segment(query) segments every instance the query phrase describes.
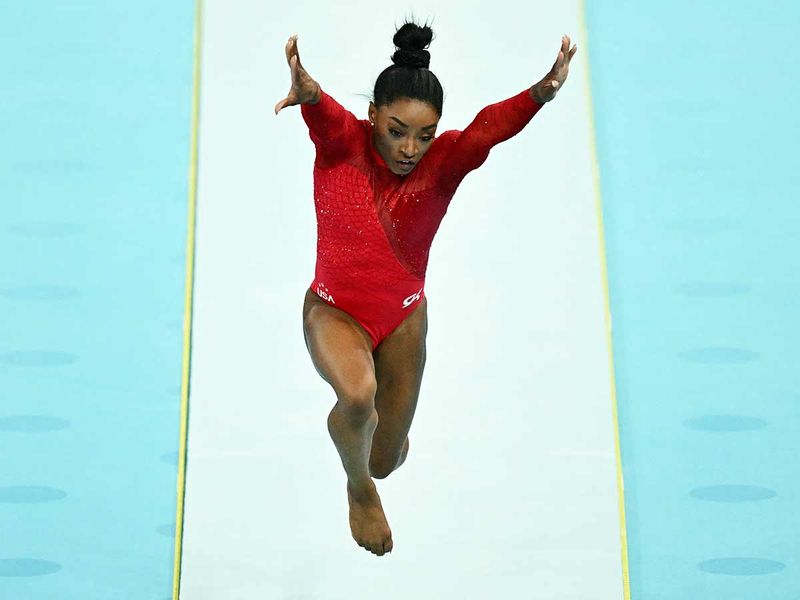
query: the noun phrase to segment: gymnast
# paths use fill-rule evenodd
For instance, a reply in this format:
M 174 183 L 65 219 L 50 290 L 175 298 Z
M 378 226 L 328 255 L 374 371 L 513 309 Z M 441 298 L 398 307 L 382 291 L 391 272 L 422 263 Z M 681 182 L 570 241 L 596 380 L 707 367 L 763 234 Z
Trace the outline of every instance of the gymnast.
M 290 37 L 284 49 L 292 76 L 289 94 L 274 107 L 276 116 L 284 107 L 298 105 L 316 150 L 313 172 L 318 237 L 315 276 L 305 295 L 302 315 L 305 343 L 316 371 L 334 389 L 337 401 L 327 419 L 328 429 L 346 471 L 351 534 L 358 545 L 380 557 L 393 549 L 392 535 L 373 478 L 383 479 L 405 462 L 409 447 L 408 435 L 417 403 L 426 357 L 427 303 L 424 288 L 430 246 L 455 191 L 465 176 L 485 162 L 492 147 L 516 135 L 563 86 L 576 48 L 565 35 L 555 63 L 543 79 L 510 98 L 483 108 L 465 129 L 436 132 L 442 112 L 443 88 L 429 67 L 433 29 L 410 20 L 395 31 L 393 63 L 377 77 L 367 119 L 360 120 L 329 96 L 301 65 L 296 34 Z

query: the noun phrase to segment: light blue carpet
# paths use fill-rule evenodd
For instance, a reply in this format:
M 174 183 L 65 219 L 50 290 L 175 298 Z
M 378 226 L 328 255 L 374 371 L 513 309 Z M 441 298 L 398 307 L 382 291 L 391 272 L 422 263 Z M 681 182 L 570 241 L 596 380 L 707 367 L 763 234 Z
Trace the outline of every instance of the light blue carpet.
M 191 117 L 194 2 L 0 2 L 0 202 L 0 451 L 4 461 L 0 481 L 0 598 L 19 600 L 161 599 L 171 597 L 172 581 L 187 225 L 187 194 Z
M 702 598 L 706 600 L 797 600 L 800 587 L 800 520 L 796 517 L 800 496 L 800 389 L 798 377 L 800 325 L 797 313 L 800 290 L 800 203 L 797 150 L 800 56 L 793 36 L 800 25 L 800 5 L 794 2 L 662 3 L 602 2 L 586 2 L 597 138 L 601 174 L 628 527 L 632 599 L 643 600 Z

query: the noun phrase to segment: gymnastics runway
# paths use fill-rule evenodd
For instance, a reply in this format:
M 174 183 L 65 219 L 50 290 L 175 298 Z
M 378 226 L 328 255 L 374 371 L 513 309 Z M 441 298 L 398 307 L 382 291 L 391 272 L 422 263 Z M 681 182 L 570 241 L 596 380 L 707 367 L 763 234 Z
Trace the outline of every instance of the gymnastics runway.
M 9 60 L 0 72 L 0 511 L 0 600 L 359 600 L 524 598 L 534 600 L 798 600 L 800 389 L 797 373 L 800 183 L 795 166 L 800 54 L 791 40 L 800 23 L 796 3 L 737 0 L 724 6 L 678 3 L 421 1 L 394 7 L 365 2 L 273 4 L 255 0 L 120 4 L 84 0 L 68 3 L 0 3 L 0 50 Z M 434 27 L 431 66 L 446 91 L 439 131 L 465 128 L 480 109 L 530 87 L 552 67 L 563 33 L 579 46 L 565 86 L 518 135 L 498 145 L 458 189 L 432 246 L 425 290 L 428 302 L 427 362 L 405 464 L 377 485 L 394 540 L 394 552 L 376 558 L 351 538 L 344 469 L 325 425 L 335 394 L 314 370 L 303 340 L 301 309 L 316 257 L 312 143 L 298 106 L 272 111 L 290 86 L 283 44 L 296 32 L 304 67 L 336 100 L 363 120 L 376 76 L 391 62 L 393 30 L 410 14 Z
M 375 480 L 394 538 L 394 551 L 380 560 L 356 545 L 349 532 L 345 475 L 325 423 L 336 397 L 313 368 L 303 340 L 300 308 L 313 271 L 317 241 L 311 179 L 314 150 L 297 106 L 274 115 L 269 109 L 288 90 L 289 74 L 283 52 L 284 39 L 296 32 L 303 65 L 336 100 L 365 119 L 371 82 L 388 63 L 397 13 L 373 14 L 366 2 L 354 6 L 337 27 L 310 12 L 273 14 L 264 4 L 228 5 L 210 2 L 205 6 L 202 60 L 196 273 L 188 471 L 181 589 L 188 599 L 264 597 L 343 599 L 377 594 L 384 598 L 483 598 L 525 593 L 528 599 L 622 597 L 620 530 L 608 346 L 584 59 L 574 60 L 563 94 L 541 110 L 521 133 L 493 149 L 486 163 L 462 182 L 433 244 L 426 282 L 429 311 L 428 357 L 406 463 L 386 480 Z M 435 14 L 431 65 L 446 93 L 440 131 L 464 128 L 482 107 L 515 94 L 544 76 L 556 58 L 562 33 L 570 33 L 583 52 L 578 5 L 570 2 L 554 10 L 523 9 L 524 28 L 505 20 L 494 23 L 509 45 L 506 54 L 496 53 L 496 34 L 481 33 L 486 22 L 444 5 L 426 9 Z

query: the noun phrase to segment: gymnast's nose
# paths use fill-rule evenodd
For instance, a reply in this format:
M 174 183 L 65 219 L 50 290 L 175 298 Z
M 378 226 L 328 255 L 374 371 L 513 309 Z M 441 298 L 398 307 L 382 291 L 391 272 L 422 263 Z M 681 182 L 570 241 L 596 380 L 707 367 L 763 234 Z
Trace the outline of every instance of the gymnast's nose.
M 418 151 L 417 145 L 413 142 L 407 142 L 401 149 L 402 153 L 406 159 L 413 159 L 416 155 Z

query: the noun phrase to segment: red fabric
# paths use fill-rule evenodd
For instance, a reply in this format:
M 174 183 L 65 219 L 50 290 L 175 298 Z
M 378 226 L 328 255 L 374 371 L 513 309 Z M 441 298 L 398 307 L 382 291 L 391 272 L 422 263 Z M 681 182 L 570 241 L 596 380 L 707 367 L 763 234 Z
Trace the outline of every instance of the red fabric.
M 409 174 L 399 175 L 391 172 L 372 142 L 372 127 L 367 119 L 359 120 L 323 90 L 318 104 L 301 104 L 301 111 L 316 149 L 314 168 L 314 194 L 318 227 L 317 262 L 312 289 L 329 303 L 351 314 L 371 335 L 374 349 L 413 309 L 424 296 L 423 287 L 431 244 L 456 189 L 467 173 L 484 163 L 492 147 L 520 132 L 543 105 L 534 102 L 527 89 L 514 96 L 483 108 L 465 130 L 447 130 L 434 139 L 428 151 Z

